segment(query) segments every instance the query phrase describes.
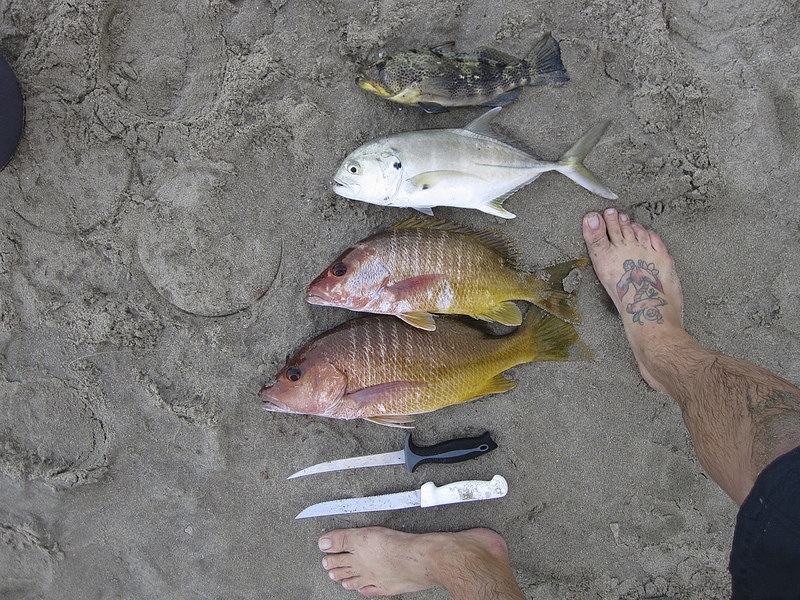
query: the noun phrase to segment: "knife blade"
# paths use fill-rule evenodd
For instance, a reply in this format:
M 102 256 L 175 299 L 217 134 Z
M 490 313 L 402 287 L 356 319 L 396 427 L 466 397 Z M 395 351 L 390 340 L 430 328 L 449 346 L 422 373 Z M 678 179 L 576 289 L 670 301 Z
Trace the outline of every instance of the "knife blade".
M 464 502 L 503 498 L 508 492 L 508 482 L 500 475 L 495 475 L 490 481 L 468 480 L 455 482 L 438 487 L 432 482 L 425 483 L 417 490 L 367 497 L 336 500 L 318 503 L 310 506 L 297 515 L 295 519 L 379 511 L 396 510 L 417 507 L 425 508 L 442 505 Z
M 336 460 L 320 463 L 301 470 L 291 475 L 286 479 L 291 479 L 318 473 L 375 466 L 385 466 L 405 464 L 409 472 L 413 472 L 419 465 L 430 462 L 451 463 L 468 460 L 489 452 L 497 447 L 488 431 L 478 437 L 453 439 L 430 446 L 418 446 L 413 443 L 410 433 L 406 435 L 404 449 L 398 451 Z

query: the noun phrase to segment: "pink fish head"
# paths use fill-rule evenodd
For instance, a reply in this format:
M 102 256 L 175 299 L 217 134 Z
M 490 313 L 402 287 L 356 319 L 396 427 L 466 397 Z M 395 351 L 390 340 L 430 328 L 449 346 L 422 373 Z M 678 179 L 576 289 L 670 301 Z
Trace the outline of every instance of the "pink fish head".
M 347 308 L 354 310 L 367 310 L 370 305 L 378 301 L 381 293 L 386 286 L 390 276 L 389 271 L 384 265 L 373 248 L 366 244 L 361 243 L 346 251 L 309 285 L 307 292 L 307 300 L 310 304 Z
M 348 377 L 323 356 L 313 352 L 305 354 L 301 351 L 277 375 L 274 383 L 261 389 L 258 395 L 262 402 L 262 406 L 266 411 L 325 416 L 343 418 L 340 414 L 348 381 Z

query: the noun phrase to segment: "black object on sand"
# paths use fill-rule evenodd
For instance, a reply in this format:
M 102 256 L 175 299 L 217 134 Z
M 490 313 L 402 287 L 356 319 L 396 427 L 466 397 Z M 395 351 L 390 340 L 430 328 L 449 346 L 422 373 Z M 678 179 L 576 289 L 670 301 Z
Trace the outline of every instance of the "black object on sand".
M 24 116 L 23 105 L 23 100 L 18 80 L 4 57 L 0 54 L 0 171 L 5 167 L 14 154 L 21 136 Z

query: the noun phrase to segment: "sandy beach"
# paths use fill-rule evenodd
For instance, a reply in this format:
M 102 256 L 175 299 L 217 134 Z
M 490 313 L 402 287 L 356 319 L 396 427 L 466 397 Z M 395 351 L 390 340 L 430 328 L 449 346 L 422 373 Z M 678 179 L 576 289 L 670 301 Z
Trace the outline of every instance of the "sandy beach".
M 415 533 L 488 526 L 505 536 L 519 584 L 530 599 L 719 599 L 730 595 L 728 560 L 737 506 L 703 473 L 675 402 L 642 381 L 614 308 L 589 266 L 580 284 L 581 337 L 597 355 L 591 362 L 533 363 L 511 369 L 515 390 L 416 417 L 415 442 L 423 444 L 490 431 L 499 447 L 487 456 L 460 464 L 375 468 L 287 481 L 287 475 L 320 461 L 400 449 L 405 433 L 368 422 L 263 412 L 256 393 L 306 341 L 356 314 L 307 304 L 304 289 L 337 255 L 357 241 L 414 215 L 414 210 L 364 204 L 334 195 L 329 184 L 342 159 L 357 146 L 388 133 L 465 125 L 486 109 L 463 108 L 432 115 L 383 100 L 356 87 L 355 73 L 388 52 L 453 42 L 460 52 L 486 45 L 522 58 L 545 31 L 557 38 L 570 81 L 558 86 L 527 87 L 496 119 L 496 130 L 554 161 L 596 122 L 613 122 L 585 164 L 620 196 L 611 204 L 556 173 L 547 173 L 504 203 L 518 218 L 506 220 L 466 209 L 438 208 L 435 215 L 479 229 L 496 228 L 516 243 L 529 270 L 588 255 L 579 229 L 584 213 L 613 205 L 660 234 L 674 257 L 684 288 L 686 329 L 704 345 L 752 361 L 795 383 L 800 382 L 800 264 L 795 260 L 800 242 L 800 13 L 791 2 L 575 0 L 557 3 L 402 0 L 182 0 L 0 1 L 0 51 L 17 74 L 25 100 L 26 125 L 16 154 L 0 178 L 0 598 L 160 598 L 335 600 L 361 597 L 329 581 L 315 540 L 329 529 L 377 524 Z M 318 501 L 415 489 L 423 483 L 491 478 L 496 473 L 509 480 L 509 496 L 488 502 L 294 521 L 296 513 Z M 441 589 L 407 596 L 421 600 L 449 598 Z

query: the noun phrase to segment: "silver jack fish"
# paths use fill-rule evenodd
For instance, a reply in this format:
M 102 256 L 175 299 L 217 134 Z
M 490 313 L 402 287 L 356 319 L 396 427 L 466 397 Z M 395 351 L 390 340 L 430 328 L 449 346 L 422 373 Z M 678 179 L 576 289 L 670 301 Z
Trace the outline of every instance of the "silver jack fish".
M 428 215 L 433 215 L 432 207 L 447 206 L 476 209 L 502 218 L 515 218 L 514 214 L 503 208 L 502 203 L 514 192 L 537 179 L 545 171 L 558 171 L 590 191 L 608 199 L 617 199 L 616 195 L 593 175 L 583 164 L 584 159 L 602 137 L 611 122 L 604 122 L 594 126 L 555 162 L 543 161 L 510 143 L 505 142 L 491 130 L 490 124 L 502 108 L 496 107 L 461 129 L 434 129 L 396 134 L 376 140 L 358 148 L 345 159 L 334 177 L 333 190 L 340 196 L 378 205 L 413 208 Z

